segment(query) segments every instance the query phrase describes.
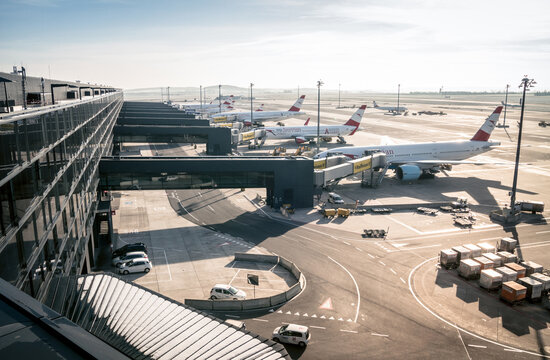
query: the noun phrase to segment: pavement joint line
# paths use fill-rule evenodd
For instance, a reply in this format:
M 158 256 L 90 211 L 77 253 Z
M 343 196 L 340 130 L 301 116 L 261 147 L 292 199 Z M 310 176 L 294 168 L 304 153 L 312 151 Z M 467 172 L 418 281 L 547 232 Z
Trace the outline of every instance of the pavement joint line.
M 357 293 L 357 297 L 358 297 L 356 313 L 354 321 L 356 324 L 359 313 L 360 303 L 360 293 L 358 285 L 354 277 L 353 276 L 345 267 L 329 256 L 328 257 L 328 258 L 344 269 L 346 271 L 353 281 L 355 285 Z
M 502 347 L 504 351 L 523 352 L 527 354 L 537 356 L 543 358 L 550 359 L 550 356 L 530 351 L 514 348 L 510 346 L 485 338 L 480 335 L 459 327 L 455 324 L 445 319 L 433 311 L 424 304 L 418 297 L 415 293 L 412 286 L 412 276 L 419 268 L 425 264 L 430 261 L 436 260 L 438 257 L 436 256 L 425 260 L 414 267 L 410 272 L 408 278 L 408 282 L 409 290 L 413 297 L 421 307 L 422 307 L 436 318 L 448 325 L 469 335 L 476 338 L 495 345 Z
M 357 334 L 359 332 L 352 330 L 340 329 L 341 332 L 353 333 Z

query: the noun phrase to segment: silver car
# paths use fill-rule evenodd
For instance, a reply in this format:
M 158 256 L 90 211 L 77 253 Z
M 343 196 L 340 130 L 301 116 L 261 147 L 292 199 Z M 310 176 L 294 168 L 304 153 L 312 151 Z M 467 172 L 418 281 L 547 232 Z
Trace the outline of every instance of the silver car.
M 130 252 L 122 256 L 116 257 L 112 259 L 112 265 L 118 267 L 119 267 L 124 263 L 129 261 L 133 259 L 142 258 L 148 259 L 148 257 L 146 253 L 142 251 L 137 251 L 133 252 Z
M 142 258 L 138 258 L 122 264 L 122 265 L 118 270 L 120 274 L 122 274 L 126 275 L 130 273 L 142 272 L 147 273 L 152 269 L 152 265 L 148 259 Z

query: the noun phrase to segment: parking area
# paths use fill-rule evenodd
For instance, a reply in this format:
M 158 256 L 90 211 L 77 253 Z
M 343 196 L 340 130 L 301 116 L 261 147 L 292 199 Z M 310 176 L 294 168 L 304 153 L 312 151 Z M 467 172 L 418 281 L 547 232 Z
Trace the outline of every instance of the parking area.
M 247 298 L 270 296 L 287 290 L 297 282 L 293 275 L 279 265 L 252 262 L 234 261 L 234 253 L 239 252 L 271 254 L 261 247 L 256 247 L 242 239 L 230 236 L 190 222 L 177 214 L 170 205 L 166 191 L 161 190 L 156 191 L 123 191 L 114 193 L 113 209 L 117 212 L 113 217 L 115 240 L 114 249 L 129 243 L 142 242 L 147 245 L 153 268 L 148 274 L 142 273 L 123 275 L 128 279 L 140 285 L 182 302 L 187 298 L 196 299 L 208 299 L 213 284 L 229 284 L 247 292 Z M 247 274 L 259 275 L 259 286 L 254 287 L 247 283 Z M 111 266 L 110 271 L 115 272 L 115 268 Z

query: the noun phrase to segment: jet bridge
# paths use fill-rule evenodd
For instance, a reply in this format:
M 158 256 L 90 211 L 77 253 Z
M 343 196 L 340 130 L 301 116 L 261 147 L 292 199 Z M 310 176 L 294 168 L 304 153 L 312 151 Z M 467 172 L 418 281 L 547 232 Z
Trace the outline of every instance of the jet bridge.
M 343 178 L 361 173 L 363 173 L 363 179 L 367 178 L 367 182 L 374 186 L 375 182 L 374 176 L 379 170 L 383 169 L 382 174 L 384 174 L 387 168 L 386 155 L 382 152 L 374 152 L 360 158 L 352 160 L 345 156 L 335 156 L 314 160 L 314 186 L 319 188 L 336 183 Z

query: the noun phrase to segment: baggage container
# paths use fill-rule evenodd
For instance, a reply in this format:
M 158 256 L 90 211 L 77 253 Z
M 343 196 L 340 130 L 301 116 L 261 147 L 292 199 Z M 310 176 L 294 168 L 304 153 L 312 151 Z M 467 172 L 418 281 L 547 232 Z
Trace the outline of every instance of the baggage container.
M 515 271 L 516 271 L 518 280 L 521 278 L 525 277 L 526 269 L 522 266 L 518 264 L 514 263 L 508 263 L 503 265 L 505 266 Z
M 471 251 L 462 246 L 456 246 L 451 249 L 457 253 L 457 263 L 460 263 L 461 260 L 467 259 L 471 259 Z
M 484 253 L 495 253 L 496 251 L 496 247 L 493 245 L 483 242 L 485 243 L 478 243 L 477 246 L 481 248 L 482 255 Z
M 550 277 L 542 274 L 540 273 L 535 273 L 529 276 L 531 278 L 541 283 L 542 285 L 542 291 L 544 294 L 548 294 L 546 293 L 550 292 Z
M 495 268 L 503 266 L 502 265 L 502 258 L 499 256 L 493 253 L 485 253 L 487 254 L 483 254 L 482 256 L 487 258 L 492 261 L 493 261 L 494 265 Z
M 519 203 L 521 211 L 529 211 L 533 214 L 540 212 L 540 213 L 544 212 L 544 202 L 538 201 L 523 201 Z
M 523 277 L 525 278 L 518 279 L 518 283 L 526 287 L 527 291 L 526 294 L 526 298 L 531 301 L 540 301 L 542 298 L 542 284 L 539 282 L 529 277 Z
M 526 296 L 527 288 L 519 283 L 512 281 L 503 282 L 500 294 L 501 299 L 510 303 L 515 304 L 523 300 Z
M 517 279 L 517 272 L 505 266 L 500 267 L 494 269 L 494 270 L 501 274 L 503 277 L 502 281 L 505 282 L 512 281 L 516 281 Z
M 514 262 L 512 263 L 517 263 L 517 256 L 507 251 L 500 251 L 496 253 L 496 254 L 502 258 L 502 263 L 504 264 Z
M 472 244 L 465 244 L 467 245 L 462 245 L 466 248 L 471 251 L 471 259 L 481 256 L 482 252 L 481 248 L 479 246 Z
M 526 275 L 525 276 L 527 277 L 535 273 L 542 273 L 543 268 L 542 266 L 531 261 L 523 261 L 525 262 L 521 262 L 521 266 L 525 267 L 526 271 Z
M 482 270 L 480 276 L 480 286 L 488 290 L 493 290 L 497 289 L 501 287 L 502 283 L 503 275 L 498 272 L 494 270 L 490 269 L 486 269 L 488 270 Z
M 465 278 L 466 279 L 474 279 L 479 278 L 481 269 L 481 264 L 471 259 L 466 259 L 464 260 L 460 260 L 458 271 L 459 275 Z
M 323 215 L 325 216 L 323 217 L 332 217 L 336 216 L 337 212 L 337 210 L 335 209 L 324 209 Z
M 507 251 L 513 253 L 517 244 L 517 240 L 510 238 L 501 238 L 497 243 L 497 247 L 498 251 Z
M 347 218 L 350 214 L 350 210 L 345 208 L 338 208 L 337 212 L 338 216 L 342 217 L 346 217 Z
M 439 261 L 442 267 L 443 267 L 447 268 L 445 269 L 454 268 L 458 266 L 458 260 L 457 262 L 458 254 L 454 250 L 450 249 L 440 250 L 440 256 Z
M 492 269 L 494 268 L 494 262 L 483 256 L 480 256 L 473 259 L 473 260 L 481 264 L 481 270 Z

